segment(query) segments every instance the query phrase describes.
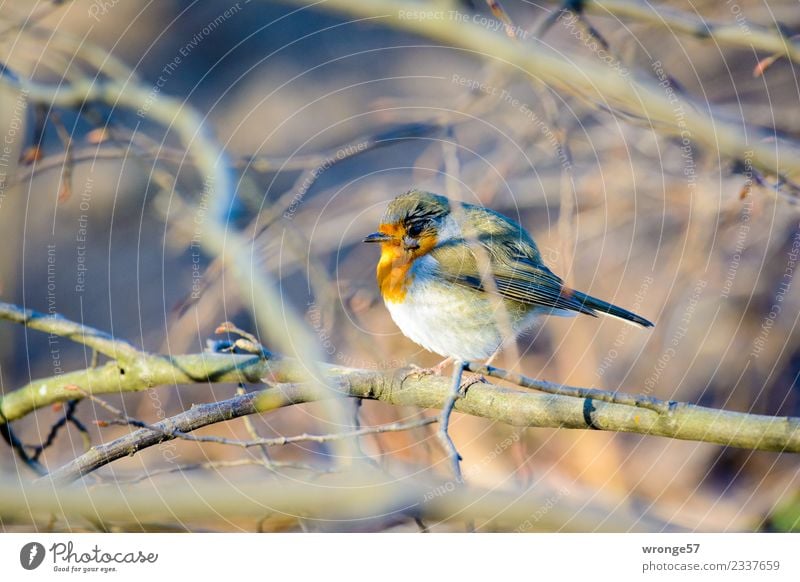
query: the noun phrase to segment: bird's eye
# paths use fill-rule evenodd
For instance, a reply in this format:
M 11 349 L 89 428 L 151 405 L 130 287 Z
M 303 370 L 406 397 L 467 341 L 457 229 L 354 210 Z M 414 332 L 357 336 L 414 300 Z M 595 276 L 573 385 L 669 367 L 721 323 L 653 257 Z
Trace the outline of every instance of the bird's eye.
M 408 235 L 412 237 L 416 237 L 420 235 L 424 229 L 425 225 L 421 222 L 416 222 L 409 224 L 406 231 Z

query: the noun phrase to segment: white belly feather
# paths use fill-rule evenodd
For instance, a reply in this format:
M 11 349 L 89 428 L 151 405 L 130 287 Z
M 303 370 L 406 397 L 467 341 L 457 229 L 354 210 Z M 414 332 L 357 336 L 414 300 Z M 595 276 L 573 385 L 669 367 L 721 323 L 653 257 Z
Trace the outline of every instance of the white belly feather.
M 440 283 L 430 274 L 436 260 L 426 256 L 417 260 L 413 269 L 413 280 L 402 303 L 385 302 L 394 321 L 405 335 L 426 349 L 447 357 L 468 361 L 479 361 L 487 358 L 499 348 L 505 334 L 501 334 L 498 319 L 503 320 L 502 311 L 495 302 L 489 301 L 483 293 L 449 284 Z M 524 316 L 506 311 L 506 319 L 510 320 L 512 335 L 516 335 L 532 324 L 533 310 Z

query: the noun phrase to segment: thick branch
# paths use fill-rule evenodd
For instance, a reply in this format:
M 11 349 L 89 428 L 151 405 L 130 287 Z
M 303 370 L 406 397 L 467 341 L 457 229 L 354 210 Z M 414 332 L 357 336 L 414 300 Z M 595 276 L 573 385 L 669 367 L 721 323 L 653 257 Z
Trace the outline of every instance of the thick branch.
M 715 443 L 742 448 L 773 451 L 800 452 L 800 418 L 773 417 L 718 410 L 684 403 L 662 403 L 669 412 L 659 413 L 652 409 L 552 394 L 545 395 L 502 388 L 491 384 L 481 383 L 470 386 L 465 396 L 455 401 L 455 410 L 521 427 L 544 427 L 603 430 L 628 432 Z M 320 393 L 302 384 L 287 384 L 261 391 L 236 396 L 224 401 L 197 406 L 183 413 L 93 449 L 51 475 L 58 480 L 73 480 L 117 459 L 175 437 L 174 432 L 190 432 L 204 426 L 250 414 L 263 413 L 291 405 L 318 400 Z M 333 379 L 338 392 L 347 396 L 378 400 L 395 405 L 442 408 L 451 396 L 450 379 L 436 376 L 411 377 L 403 370 L 390 372 L 342 370 Z M 274 373 L 288 361 L 275 362 Z
M 173 356 L 146 354 L 102 332 L 58 317 L 44 316 L 2 303 L 0 317 L 83 342 L 101 342 L 94 347 L 114 353 L 127 350 L 126 358 L 107 364 L 36 381 L 2 396 L 0 403 L 0 423 L 12 422 L 45 405 L 101 394 L 139 391 L 156 386 L 181 384 L 233 382 L 257 383 L 265 381 L 291 385 L 265 390 L 260 399 L 245 394 L 223 402 L 203 405 L 167 421 L 155 431 L 147 429 L 133 433 L 132 440 L 109 444 L 108 463 L 118 452 L 154 445 L 173 431 L 190 432 L 196 428 L 247 414 L 264 412 L 288 405 L 344 396 L 381 400 L 390 404 L 442 409 L 453 394 L 447 378 L 409 374 L 407 370 L 371 371 L 316 364 L 330 390 L 320 391 L 316 383 L 308 384 L 308 363 L 290 359 L 270 359 L 260 356 L 212 353 Z M 724 411 L 640 396 L 564 386 L 515 375 L 496 368 L 479 368 L 471 365 L 470 369 L 537 390 L 546 391 L 547 395 L 510 390 L 489 384 L 471 385 L 465 397 L 457 399 L 454 410 L 519 426 L 594 429 L 637 433 L 708 442 L 751 449 L 800 452 L 800 418 L 774 417 Z M 88 455 L 98 455 L 95 448 Z

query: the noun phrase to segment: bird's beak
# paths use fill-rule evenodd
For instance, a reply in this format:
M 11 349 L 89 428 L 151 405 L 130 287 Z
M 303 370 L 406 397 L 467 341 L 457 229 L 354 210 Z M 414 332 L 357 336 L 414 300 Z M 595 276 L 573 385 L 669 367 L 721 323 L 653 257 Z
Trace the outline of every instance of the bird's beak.
M 380 232 L 376 232 L 369 235 L 362 240 L 362 242 L 367 243 L 387 242 L 393 239 L 391 236 Z

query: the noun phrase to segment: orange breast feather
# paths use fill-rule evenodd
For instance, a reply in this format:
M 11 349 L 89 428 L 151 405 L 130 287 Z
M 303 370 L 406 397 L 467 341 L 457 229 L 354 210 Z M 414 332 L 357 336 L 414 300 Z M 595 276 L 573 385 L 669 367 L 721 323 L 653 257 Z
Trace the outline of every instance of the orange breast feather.
M 412 250 L 405 250 L 399 243 L 394 241 L 381 244 L 381 255 L 377 268 L 377 281 L 384 300 L 395 303 L 403 302 L 414 278 L 410 271 L 413 261 L 429 252 L 436 246 L 437 238 L 433 233 L 421 236 L 418 240 L 419 247 Z M 380 231 L 402 238 L 402 233 L 398 232 L 397 226 L 381 225 Z
M 399 247 L 386 244 L 383 249 L 377 268 L 377 279 L 381 294 L 386 301 L 398 303 L 404 300 L 411 282 L 412 277 L 409 273 L 413 260 L 411 256 Z

